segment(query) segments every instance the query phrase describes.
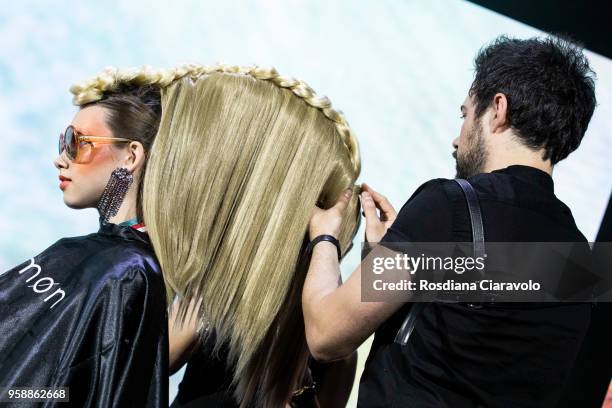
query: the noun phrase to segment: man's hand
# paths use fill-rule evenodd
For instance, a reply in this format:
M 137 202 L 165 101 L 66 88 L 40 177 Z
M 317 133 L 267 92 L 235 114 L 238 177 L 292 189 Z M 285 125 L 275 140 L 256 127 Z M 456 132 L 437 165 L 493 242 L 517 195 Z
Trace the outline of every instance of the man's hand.
M 357 349 L 377 328 L 400 308 L 403 302 L 361 302 L 361 265 L 357 266 L 346 282 L 339 286 L 338 277 L 340 273 L 336 249 L 331 245 L 317 245 L 313 251 L 302 294 L 302 302 L 307 343 L 312 354 L 317 360 L 329 361 L 347 357 Z M 362 201 L 366 220 L 366 235 L 368 240 L 379 241 L 397 216 L 395 211 L 387 199 L 367 186 L 363 185 Z M 327 210 L 315 208 L 310 224 L 310 239 L 322 234 L 338 236 L 343 213 L 350 201 L 351 195 L 350 191 L 345 191 L 333 207 Z M 395 254 L 389 249 L 381 246 L 378 251 L 387 251 L 391 257 Z M 382 215 L 378 216 L 377 207 Z M 369 257 L 376 256 L 370 252 Z
M 326 210 L 322 209 L 315 205 L 309 226 L 309 238 L 311 240 L 320 235 L 331 235 L 338 238 L 342 221 L 343 214 L 352 196 L 352 189 L 346 189 L 341 194 L 334 206 Z
M 366 220 L 366 241 L 373 243 L 379 242 L 385 234 L 387 230 L 393 223 L 397 217 L 397 213 L 387 198 L 374 190 L 363 182 L 362 186 L 361 201 L 363 210 Z M 377 212 L 378 208 L 380 211 L 380 217 Z

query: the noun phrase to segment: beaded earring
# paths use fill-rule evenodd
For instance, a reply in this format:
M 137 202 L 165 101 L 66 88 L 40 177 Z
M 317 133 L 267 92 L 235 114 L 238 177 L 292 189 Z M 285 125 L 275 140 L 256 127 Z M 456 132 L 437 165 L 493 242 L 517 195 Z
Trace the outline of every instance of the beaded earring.
M 116 168 L 111 174 L 111 176 L 103 192 L 97 207 L 100 213 L 101 218 L 105 224 L 110 218 L 116 215 L 122 203 L 129 188 L 133 181 L 133 175 L 125 168 Z

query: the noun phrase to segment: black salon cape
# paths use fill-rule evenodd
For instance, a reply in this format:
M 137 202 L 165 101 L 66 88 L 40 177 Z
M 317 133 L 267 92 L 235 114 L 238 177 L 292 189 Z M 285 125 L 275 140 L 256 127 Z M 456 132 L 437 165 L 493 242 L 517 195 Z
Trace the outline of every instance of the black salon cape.
M 96 233 L 80 237 L 61 239 L 42 253 L 0 276 L 0 387 L 69 387 L 69 404 L 54 402 L 32 402 L 19 406 L 132 407 L 168 407 L 168 346 L 165 292 L 161 271 L 146 234 L 129 227 L 104 223 Z

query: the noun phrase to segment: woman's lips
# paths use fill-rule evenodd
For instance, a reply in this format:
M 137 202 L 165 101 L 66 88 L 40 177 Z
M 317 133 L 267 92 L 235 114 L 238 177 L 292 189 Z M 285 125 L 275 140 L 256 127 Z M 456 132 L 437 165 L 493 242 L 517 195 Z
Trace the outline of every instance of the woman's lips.
M 71 179 L 69 179 L 63 176 L 59 176 L 60 183 L 59 186 L 60 189 L 63 190 L 66 188 L 71 181 Z

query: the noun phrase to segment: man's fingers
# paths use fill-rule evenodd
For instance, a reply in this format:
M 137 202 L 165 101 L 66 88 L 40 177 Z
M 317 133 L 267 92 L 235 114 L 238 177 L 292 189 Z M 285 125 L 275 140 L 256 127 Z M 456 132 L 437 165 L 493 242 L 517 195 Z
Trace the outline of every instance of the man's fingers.
M 335 208 L 341 213 L 345 210 L 347 206 L 350 201 L 352 194 L 352 190 L 350 189 L 346 189 L 341 193 L 339 198 L 334 207 Z
M 386 197 L 374 190 L 368 185 L 364 183 L 361 188 L 371 194 L 372 197 L 377 208 L 379 208 L 387 220 L 391 219 L 395 219 L 397 215 L 396 211 L 390 202 Z
M 367 184 L 362 182 L 361 187 L 362 192 L 365 191 L 366 191 L 370 193 L 374 190 Z
M 397 216 L 397 212 L 387 198 L 379 194 L 375 195 L 373 193 L 373 197 L 376 205 L 381 211 L 383 215 L 385 220 L 394 220 Z
M 361 201 L 363 209 L 367 222 L 370 223 L 374 221 L 379 221 L 377 213 L 376 206 L 372 197 L 370 193 L 364 190 L 361 195 Z

